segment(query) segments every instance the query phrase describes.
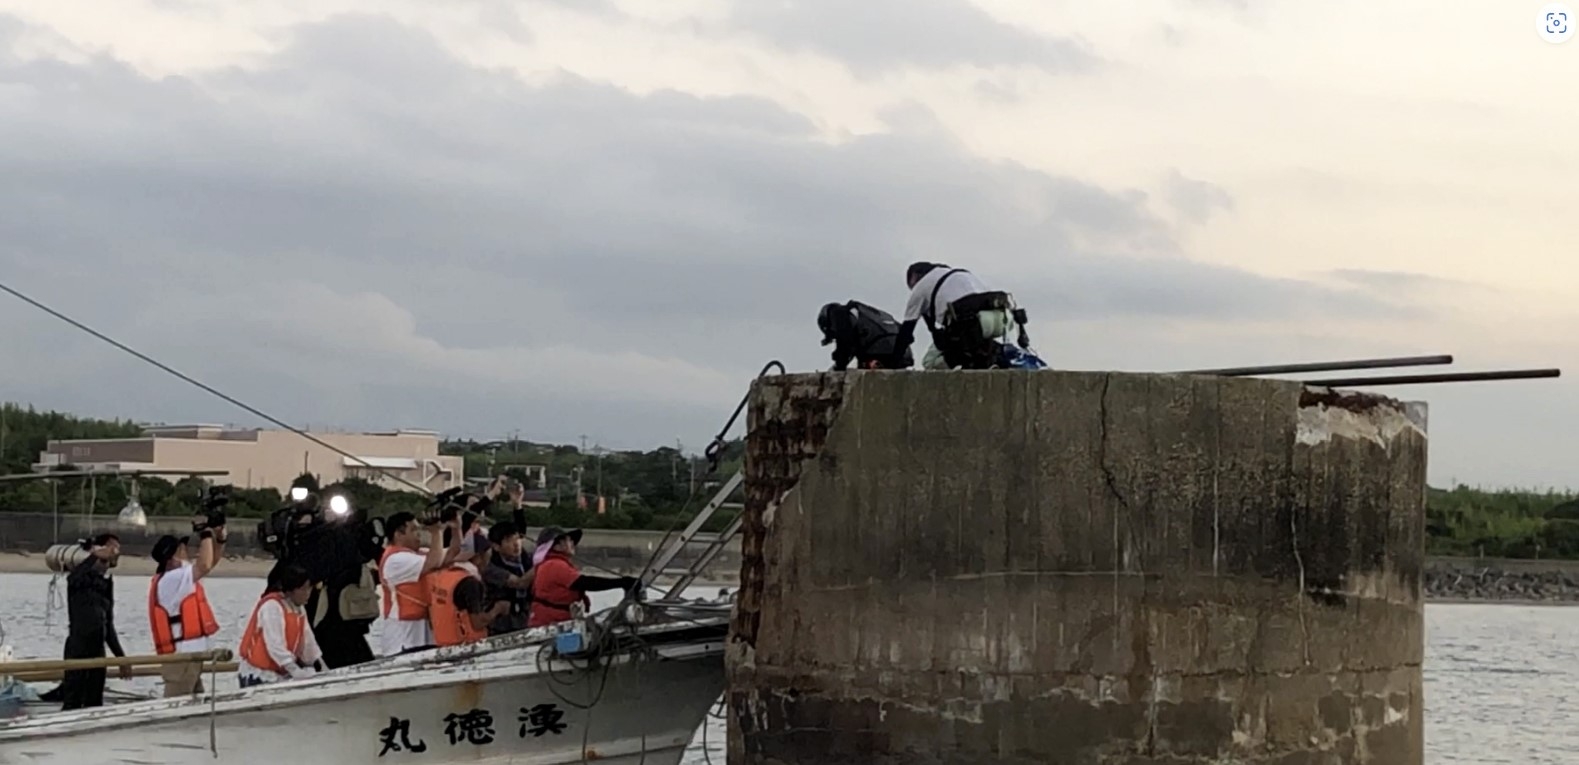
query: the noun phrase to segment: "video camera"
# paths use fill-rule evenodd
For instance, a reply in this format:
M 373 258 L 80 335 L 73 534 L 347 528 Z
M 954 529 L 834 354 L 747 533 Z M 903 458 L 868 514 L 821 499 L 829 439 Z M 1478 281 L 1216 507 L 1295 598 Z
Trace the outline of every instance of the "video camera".
M 194 533 L 224 528 L 227 521 L 224 508 L 230 501 L 230 486 L 211 486 L 206 491 L 201 501 L 201 507 L 198 514 L 201 518 L 193 521 L 192 526 Z

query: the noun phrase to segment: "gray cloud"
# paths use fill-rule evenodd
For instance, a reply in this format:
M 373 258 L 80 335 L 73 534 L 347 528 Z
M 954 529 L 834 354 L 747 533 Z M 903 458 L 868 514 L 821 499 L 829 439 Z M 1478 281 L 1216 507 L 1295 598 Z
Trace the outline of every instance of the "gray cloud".
M 427 36 L 379 17 L 355 16 L 299 28 L 290 45 L 255 69 L 153 80 L 105 56 L 83 65 L 17 59 L 0 43 L 0 143 L 0 274 L 75 315 L 290 420 L 357 426 L 421 425 L 486 436 L 507 424 L 565 440 L 585 431 L 616 447 L 706 438 L 765 359 L 781 357 L 793 368 L 824 365 L 811 317 L 825 301 L 856 297 L 899 308 L 904 263 L 920 258 L 956 262 L 1014 290 L 1049 338 L 1065 319 L 1247 322 L 1317 318 L 1336 305 L 1356 315 L 1383 317 L 1409 312 L 1385 296 L 1195 264 L 1180 256 L 1170 226 L 1147 210 L 1148 198 L 973 155 L 915 109 L 890 115 L 896 131 L 830 145 L 807 120 L 762 100 L 659 92 L 645 97 L 567 76 L 543 88 L 462 64 Z M 232 419 L 233 412 L 6 299 L 0 299 L 0 356 L 29 362 L 3 365 L 0 388 L 43 405 L 165 420 Z
M 1493 289 L 1488 285 L 1480 284 L 1437 276 L 1410 272 L 1361 269 L 1336 269 L 1325 272 L 1327 276 L 1342 282 L 1356 285 L 1370 290 L 1393 293 L 1414 292 L 1431 289 L 1459 289 L 1488 290 Z
M 1050 38 L 998 21 L 967 0 L 864 0 L 855 3 L 836 0 L 756 0 L 732 4 L 731 23 L 778 45 L 793 50 L 812 50 L 838 59 L 860 73 L 867 74 L 902 66 L 941 67 L 960 65 L 996 66 L 1003 65 L 1039 67 L 1057 73 L 1085 71 L 1097 65 L 1098 59 L 1086 45 L 1071 38 Z
M 1175 169 L 1170 172 L 1164 184 L 1169 203 L 1189 220 L 1196 223 L 1205 222 L 1216 210 L 1231 211 L 1234 205 L 1232 196 L 1224 189 L 1209 182 L 1188 178 Z

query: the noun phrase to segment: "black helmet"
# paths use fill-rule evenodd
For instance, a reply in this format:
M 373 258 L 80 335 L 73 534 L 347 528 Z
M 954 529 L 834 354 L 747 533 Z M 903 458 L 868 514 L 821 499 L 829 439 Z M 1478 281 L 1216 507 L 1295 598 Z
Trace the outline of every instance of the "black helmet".
M 821 344 L 825 346 L 834 342 L 833 318 L 834 314 L 845 309 L 844 305 L 837 303 L 827 303 L 820 309 L 818 317 L 818 326 L 823 335 Z

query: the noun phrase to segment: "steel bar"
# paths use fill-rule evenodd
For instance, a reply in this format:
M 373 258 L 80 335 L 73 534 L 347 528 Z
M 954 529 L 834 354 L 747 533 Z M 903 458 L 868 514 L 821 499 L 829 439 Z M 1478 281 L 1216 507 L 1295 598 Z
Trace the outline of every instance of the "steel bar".
M 1174 373 L 1233 377 L 1310 372 L 1336 371 L 1453 364 L 1453 356 L 1448 354 L 1436 355 L 1362 359 L 1326 362 L 1316 362 L 1246 367 L 1194 370 L 1190 370 Z
M 1476 372 L 1364 377 L 1305 380 L 1298 381 L 1308 386 L 1331 387 L 1357 387 L 1458 382 L 1494 381 L 1524 379 L 1555 378 L 1560 376 L 1560 370 L 1555 368 L 1545 369 L 1511 370 Z
M 235 658 L 229 649 L 217 649 L 203 652 L 145 655 L 58 660 L 25 660 L 0 663 L 0 676 L 15 674 L 34 674 L 46 671 L 107 668 L 112 667 L 158 665 L 185 663 L 205 663 L 210 664 L 228 662 Z

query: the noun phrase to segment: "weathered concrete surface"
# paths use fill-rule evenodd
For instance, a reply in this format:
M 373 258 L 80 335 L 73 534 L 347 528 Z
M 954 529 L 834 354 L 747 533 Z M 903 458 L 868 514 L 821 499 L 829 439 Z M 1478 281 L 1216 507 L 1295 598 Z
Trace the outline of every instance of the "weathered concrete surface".
M 1323 396 L 1290 382 L 1157 375 L 1007 372 L 798 374 L 759 381 L 751 401 L 741 593 L 730 645 L 730 762 L 735 763 L 1065 763 L 1084 765 L 1327 765 L 1354 763 L 1417 765 L 1422 761 L 1422 591 L 1426 449 L 1424 407 L 1375 398 Z

